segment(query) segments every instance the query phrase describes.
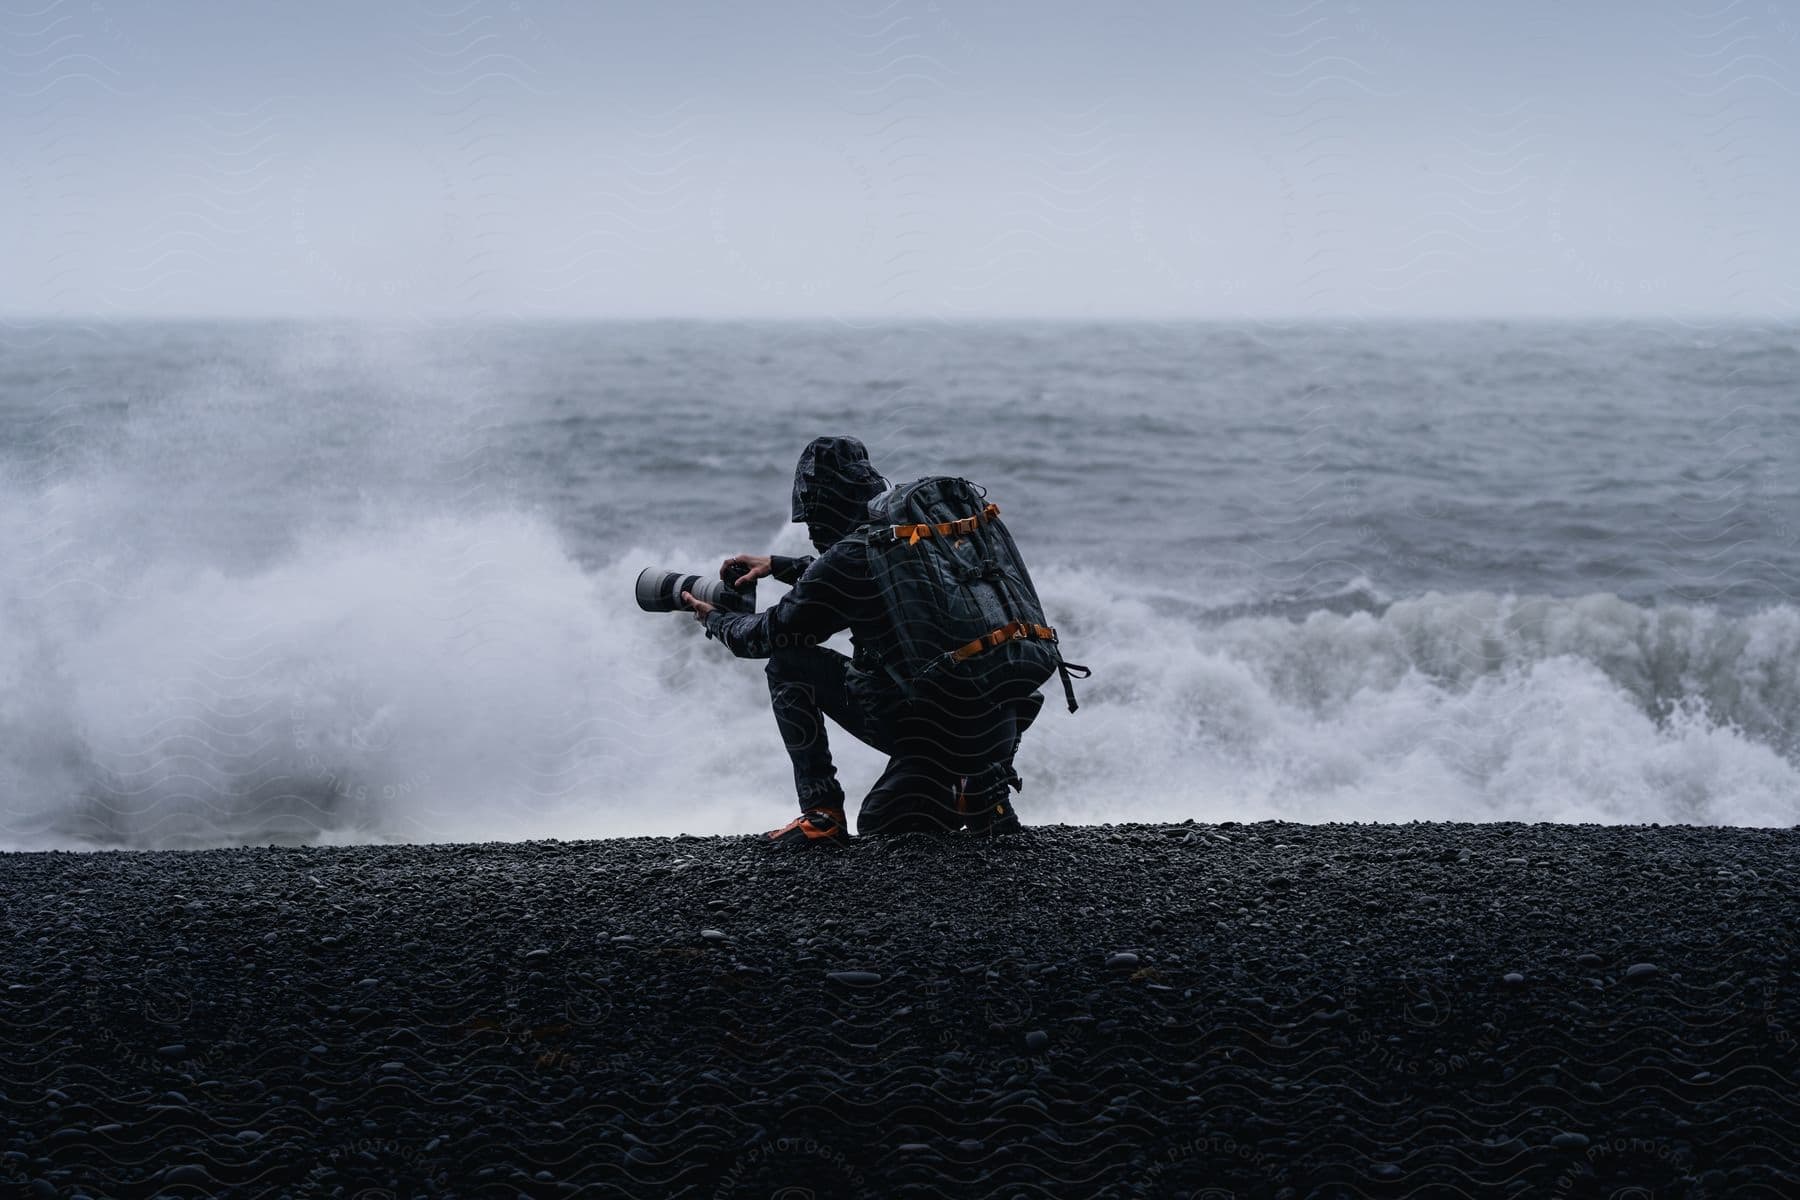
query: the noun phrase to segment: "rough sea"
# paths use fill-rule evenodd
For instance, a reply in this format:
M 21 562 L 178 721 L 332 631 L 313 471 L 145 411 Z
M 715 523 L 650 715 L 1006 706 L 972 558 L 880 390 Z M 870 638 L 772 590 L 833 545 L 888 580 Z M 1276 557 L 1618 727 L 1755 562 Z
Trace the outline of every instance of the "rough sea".
M 804 552 L 802 531 L 786 522 L 792 464 L 813 435 L 857 435 L 890 479 L 954 472 L 985 485 L 1015 534 L 1070 658 L 1094 668 L 1072 717 L 1055 691 L 1020 754 L 1025 822 L 1470 820 L 1795 825 L 1800 806 L 1800 331 L 1788 327 L 1570 324 L 973 325 L 667 323 L 405 325 L 298 323 L 0 326 L 0 848 L 469 840 L 761 831 L 789 818 L 794 790 L 757 663 L 734 660 L 685 616 L 640 613 L 630 586 L 643 565 L 709 572 L 730 552 Z M 881 758 L 837 731 L 832 743 L 852 804 L 880 770 Z

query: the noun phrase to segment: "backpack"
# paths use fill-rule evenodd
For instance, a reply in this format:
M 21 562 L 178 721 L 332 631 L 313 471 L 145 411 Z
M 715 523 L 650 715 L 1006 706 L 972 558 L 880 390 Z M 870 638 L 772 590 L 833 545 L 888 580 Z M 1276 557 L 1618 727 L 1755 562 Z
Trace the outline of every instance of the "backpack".
M 881 650 L 882 665 L 914 704 L 946 723 L 945 733 L 969 752 L 957 757 L 994 758 L 992 751 L 981 751 L 983 719 L 1008 703 L 1025 700 L 1053 674 L 1060 674 L 1070 713 L 1078 709 L 1070 676 L 1088 678 L 1089 668 L 1062 660 L 1056 632 L 1047 625 L 1039 597 L 996 504 L 987 503 L 985 490 L 964 479 L 938 475 L 895 486 L 869 501 L 869 522 L 861 527 L 875 587 L 885 606 L 891 636 Z

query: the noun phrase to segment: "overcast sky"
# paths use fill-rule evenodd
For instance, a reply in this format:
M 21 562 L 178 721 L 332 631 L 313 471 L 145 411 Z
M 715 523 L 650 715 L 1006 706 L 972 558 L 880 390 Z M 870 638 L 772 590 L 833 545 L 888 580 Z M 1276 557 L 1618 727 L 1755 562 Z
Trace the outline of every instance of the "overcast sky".
M 1795 315 L 1800 295 L 1800 2 L 1299 0 L 1085 3 L 846 0 L 845 4 L 440 0 L 434 4 L 323 0 L 19 0 L 0 17 L 0 311 L 9 314 L 329 314 L 394 316 L 1230 317 L 1536 315 Z

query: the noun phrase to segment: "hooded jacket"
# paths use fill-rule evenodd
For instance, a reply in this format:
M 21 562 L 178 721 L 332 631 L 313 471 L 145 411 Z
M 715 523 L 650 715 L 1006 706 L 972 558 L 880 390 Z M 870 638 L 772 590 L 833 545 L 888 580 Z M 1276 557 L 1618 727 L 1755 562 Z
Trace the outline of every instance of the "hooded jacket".
M 777 581 L 792 584 L 790 591 L 771 607 L 756 614 L 733 614 L 714 609 L 705 622 L 707 637 L 720 639 L 739 658 L 766 658 L 779 649 L 816 646 L 844 629 L 850 629 L 856 667 L 874 674 L 881 650 L 890 635 L 884 604 L 875 588 L 864 541 L 848 537 L 867 517 L 868 501 L 883 492 L 887 483 L 874 469 L 860 440 L 846 437 L 820 437 L 808 444 L 796 465 L 790 518 L 806 525 L 818 555 L 793 558 L 774 556 L 771 574 Z
M 806 524 L 815 546 L 821 553 L 865 521 L 868 501 L 885 489 L 886 481 L 873 469 L 863 443 L 853 437 L 818 437 L 808 444 L 797 463 L 792 491 L 791 520 Z

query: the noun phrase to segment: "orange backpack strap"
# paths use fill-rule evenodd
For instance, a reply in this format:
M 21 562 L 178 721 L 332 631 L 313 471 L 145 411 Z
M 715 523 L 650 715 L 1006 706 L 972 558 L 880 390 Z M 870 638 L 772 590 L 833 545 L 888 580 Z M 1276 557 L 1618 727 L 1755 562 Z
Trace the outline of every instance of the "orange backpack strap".
M 1012 622 L 950 652 L 951 660 L 961 662 L 1012 640 L 1024 638 L 1048 641 L 1054 644 L 1058 641 L 1056 631 L 1050 627 L 1024 622 Z M 1069 712 L 1074 713 L 1078 707 L 1070 676 L 1086 679 L 1091 675 L 1090 669 L 1083 665 L 1063 661 L 1059 650 L 1057 654 L 1057 668 L 1064 690 Z
M 1057 636 L 1054 628 L 1023 622 L 1012 622 L 958 648 L 951 652 L 952 660 L 962 662 L 984 651 L 1001 645 L 1008 641 L 1023 638 L 1029 638 L 1056 642 Z
M 991 521 L 999 516 L 1000 510 L 997 504 L 989 503 L 981 512 L 973 516 L 950 522 L 934 524 L 897 525 L 890 527 L 893 539 L 915 545 L 922 539 L 932 536 L 948 537 L 972 532 L 980 526 Z

